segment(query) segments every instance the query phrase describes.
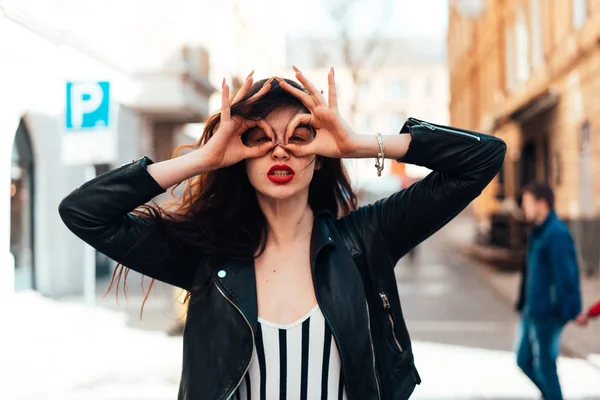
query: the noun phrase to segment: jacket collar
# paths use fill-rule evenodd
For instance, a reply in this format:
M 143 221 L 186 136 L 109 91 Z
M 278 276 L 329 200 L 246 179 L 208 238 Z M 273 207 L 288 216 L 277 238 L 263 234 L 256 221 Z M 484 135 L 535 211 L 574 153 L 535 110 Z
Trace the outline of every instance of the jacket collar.
M 322 211 L 315 215 L 311 234 L 310 253 L 310 259 L 312 271 L 314 272 L 317 255 L 319 251 L 328 245 L 335 245 L 331 233 L 327 223 L 333 219 L 331 212 L 327 211 Z
M 224 292 L 229 301 L 233 303 L 247 319 L 255 332 L 257 328 L 258 313 L 255 270 L 254 260 L 250 258 L 246 259 L 236 260 L 230 262 L 217 272 L 216 279 L 218 285 Z M 315 215 L 311 236 L 310 251 L 310 256 L 311 268 L 314 277 L 316 259 L 320 250 L 329 245 L 334 245 L 331 233 L 327 223 L 333 216 L 330 212 L 324 211 Z
M 554 210 L 550 210 L 549 214 L 548 215 L 542 224 L 538 225 L 534 227 L 533 231 L 536 235 L 544 231 L 546 227 L 552 223 L 553 221 L 557 219 L 557 218 L 556 214 Z

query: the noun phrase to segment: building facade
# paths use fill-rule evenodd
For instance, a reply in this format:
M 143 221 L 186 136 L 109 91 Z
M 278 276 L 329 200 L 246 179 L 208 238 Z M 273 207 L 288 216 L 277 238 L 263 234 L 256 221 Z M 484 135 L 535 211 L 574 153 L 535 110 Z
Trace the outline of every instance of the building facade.
M 509 148 L 502 171 L 475 202 L 476 213 L 483 223 L 493 244 L 515 249 L 523 247 L 522 227 L 511 211 L 518 205 L 520 190 L 526 183 L 535 180 L 548 182 L 555 192 L 557 213 L 569 222 L 581 252 L 585 269 L 591 273 L 598 268 L 600 255 L 596 245 L 600 237 L 600 228 L 597 222 L 600 215 L 600 139 L 600 102 L 597 98 L 600 88 L 600 0 L 482 0 L 468 10 L 458 1 L 450 1 L 448 37 L 448 61 L 450 73 L 450 120 L 453 125 L 493 134 L 505 140 Z
M 96 274 L 107 273 L 109 261 L 76 238 L 63 224 L 58 213 L 58 205 L 64 196 L 90 178 L 144 155 L 160 160 L 170 157 L 182 124 L 204 120 L 208 112 L 208 100 L 214 89 L 208 81 L 208 53 L 201 48 L 188 46 L 172 33 L 172 25 L 162 23 L 166 15 L 163 8 L 149 4 L 138 10 L 134 4 L 120 6 L 111 0 L 101 7 L 90 7 L 91 2 L 74 0 L 46 1 L 29 0 L 20 2 L 0 1 L 0 104 L 0 186 L 2 193 L 0 202 L 0 296 L 9 295 L 16 290 L 34 289 L 47 296 L 57 297 L 82 293 L 86 268 Z M 110 123 L 101 129 L 67 133 L 66 96 L 68 82 L 99 82 L 110 82 Z M 177 15 L 178 1 L 173 1 L 171 11 Z M 114 27 L 105 30 L 108 17 L 114 22 Z

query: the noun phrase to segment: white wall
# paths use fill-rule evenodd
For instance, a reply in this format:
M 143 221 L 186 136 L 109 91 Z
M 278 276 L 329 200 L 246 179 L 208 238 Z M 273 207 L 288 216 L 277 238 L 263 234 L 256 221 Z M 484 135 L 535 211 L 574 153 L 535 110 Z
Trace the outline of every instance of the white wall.
M 63 197 L 84 182 L 84 166 L 67 166 L 62 159 L 63 142 L 63 112 L 65 101 L 65 82 L 69 80 L 90 79 L 111 81 L 116 99 L 125 95 L 128 83 L 122 72 L 69 47 L 58 47 L 46 36 L 34 33 L 8 18 L 2 18 L 0 22 L 0 107 L 0 187 L 5 192 L 0 197 L 0 270 L 0 292 L 5 294 L 12 290 L 12 258 L 9 251 L 10 241 L 10 198 L 9 194 L 11 154 L 15 132 L 20 119 L 24 119 L 33 143 L 35 162 L 35 218 L 34 222 L 36 285 L 41 293 L 52 296 L 80 293 L 82 289 L 84 244 L 68 231 L 60 219 L 57 208 Z M 134 111 L 115 104 L 115 132 L 117 136 L 118 150 L 111 163 L 119 165 L 142 155 L 150 149 L 149 131 L 142 118 Z

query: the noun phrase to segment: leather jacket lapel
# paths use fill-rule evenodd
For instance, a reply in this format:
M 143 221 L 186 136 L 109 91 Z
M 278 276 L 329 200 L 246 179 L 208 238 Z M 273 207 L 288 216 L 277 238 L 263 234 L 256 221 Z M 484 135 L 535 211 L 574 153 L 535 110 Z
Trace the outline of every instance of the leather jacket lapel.
M 254 332 L 257 330 L 257 323 L 258 314 L 256 284 L 256 279 L 254 267 L 254 261 L 250 259 L 231 261 L 221 270 L 217 272 L 217 280 L 230 299 L 235 304 L 248 320 L 251 325 Z
M 315 215 L 313 225 L 311 236 L 310 251 L 310 260 L 312 273 L 314 279 L 316 259 L 319 251 L 328 245 L 332 245 L 335 246 L 335 242 L 333 241 L 331 233 L 324 219 L 331 215 L 331 213 L 327 211 L 323 211 Z

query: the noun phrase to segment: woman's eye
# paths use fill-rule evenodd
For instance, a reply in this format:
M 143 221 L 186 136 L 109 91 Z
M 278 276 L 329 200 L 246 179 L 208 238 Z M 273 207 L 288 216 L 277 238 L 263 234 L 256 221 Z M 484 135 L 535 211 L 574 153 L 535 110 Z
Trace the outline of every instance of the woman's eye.
M 297 135 L 295 135 L 290 138 L 290 141 L 294 141 L 301 142 L 306 140 L 302 137 Z
M 267 136 L 264 136 L 260 137 L 255 141 L 260 142 L 266 142 L 270 141 L 270 138 Z

